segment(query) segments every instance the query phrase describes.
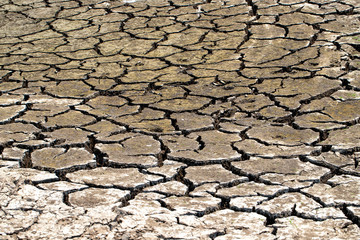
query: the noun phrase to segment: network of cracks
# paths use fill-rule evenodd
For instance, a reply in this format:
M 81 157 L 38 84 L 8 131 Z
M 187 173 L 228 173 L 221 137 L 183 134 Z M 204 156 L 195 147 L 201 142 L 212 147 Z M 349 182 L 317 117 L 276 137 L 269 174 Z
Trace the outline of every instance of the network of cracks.
M 0 0 L 0 219 L 0 238 L 13 239 L 293 239 L 360 239 L 360 175 L 358 164 L 360 153 L 360 3 L 356 0 L 145 0 L 134 1 L 50 0 Z

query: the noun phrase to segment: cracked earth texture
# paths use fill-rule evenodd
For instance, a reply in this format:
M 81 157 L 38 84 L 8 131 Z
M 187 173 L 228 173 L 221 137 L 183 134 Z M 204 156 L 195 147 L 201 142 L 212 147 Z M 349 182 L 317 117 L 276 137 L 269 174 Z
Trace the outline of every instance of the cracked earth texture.
M 360 151 L 360 2 L 356 0 L 123 0 L 0 0 L 0 239 L 272 239 L 360 239 L 360 174 L 358 166 Z

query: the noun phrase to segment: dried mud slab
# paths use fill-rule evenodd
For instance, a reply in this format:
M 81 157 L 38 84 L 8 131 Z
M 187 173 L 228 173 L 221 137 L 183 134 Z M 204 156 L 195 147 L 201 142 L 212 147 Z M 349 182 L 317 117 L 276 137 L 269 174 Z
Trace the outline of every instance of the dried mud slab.
M 66 0 L 62 1 L 2 0 L 0 7 L 0 239 L 270 239 L 360 239 L 360 174 L 359 170 L 360 148 L 360 4 L 357 0 L 322 1 L 284 0 L 128 0 L 110 1 Z

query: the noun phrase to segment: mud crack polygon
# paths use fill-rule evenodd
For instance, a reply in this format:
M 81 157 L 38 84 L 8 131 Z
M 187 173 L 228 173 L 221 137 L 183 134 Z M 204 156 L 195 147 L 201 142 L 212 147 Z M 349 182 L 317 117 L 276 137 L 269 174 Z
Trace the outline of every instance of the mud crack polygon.
M 360 3 L 356 0 L 67 0 L 0 0 L 0 239 L 297 239 L 360 239 L 360 174 L 358 165 L 360 157 Z

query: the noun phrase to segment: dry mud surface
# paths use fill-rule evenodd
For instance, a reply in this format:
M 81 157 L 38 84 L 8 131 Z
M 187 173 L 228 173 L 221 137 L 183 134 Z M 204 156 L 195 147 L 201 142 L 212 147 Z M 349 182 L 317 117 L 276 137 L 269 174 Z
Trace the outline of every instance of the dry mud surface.
M 360 174 L 358 165 L 360 149 L 360 2 L 356 0 L 151 0 L 144 1 L 54 0 L 0 0 L 0 239 L 272 239 L 360 239 Z

